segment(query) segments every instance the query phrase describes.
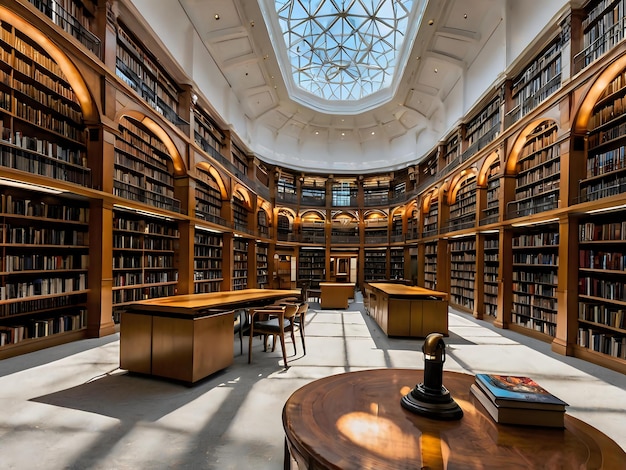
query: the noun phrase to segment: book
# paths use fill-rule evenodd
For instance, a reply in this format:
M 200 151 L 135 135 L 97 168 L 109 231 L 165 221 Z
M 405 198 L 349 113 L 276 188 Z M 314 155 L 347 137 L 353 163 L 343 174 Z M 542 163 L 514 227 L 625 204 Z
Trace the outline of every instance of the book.
M 500 406 L 495 404 L 485 392 L 476 384 L 470 385 L 470 392 L 478 400 L 495 422 L 502 424 L 563 428 L 565 411 L 545 409 L 538 409 Z
M 475 382 L 491 400 L 495 405 L 513 408 L 536 409 L 558 411 L 563 411 L 568 404 L 550 393 L 529 377 L 491 374 L 476 374 L 475 378 Z

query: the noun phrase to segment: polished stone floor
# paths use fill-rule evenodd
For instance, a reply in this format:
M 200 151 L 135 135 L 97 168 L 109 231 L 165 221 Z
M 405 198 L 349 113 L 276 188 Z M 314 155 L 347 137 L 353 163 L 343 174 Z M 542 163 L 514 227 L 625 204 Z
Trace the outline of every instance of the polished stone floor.
M 295 356 L 291 342 L 287 344 L 290 368 L 283 369 L 280 348 L 264 354 L 260 340 L 254 340 L 252 365 L 247 363 L 247 342 L 239 356 L 239 344 L 236 340 L 234 365 L 190 387 L 169 381 L 131 375 L 119 369 L 119 335 L 72 343 L 0 361 L 0 469 L 90 469 L 281 469 L 283 465 L 282 407 L 292 392 L 310 381 L 332 374 L 365 369 L 392 367 L 423 369 L 422 340 L 388 339 L 363 311 L 358 297 L 347 311 L 318 310 L 318 304 L 312 304 L 307 319 L 307 355 L 303 357 L 300 343 Z M 506 330 L 497 329 L 468 315 L 450 310 L 445 369 L 469 373 L 504 373 L 531 376 L 551 392 L 569 403 L 567 412 L 601 430 L 626 450 L 626 376 L 576 359 L 551 353 L 549 345 Z

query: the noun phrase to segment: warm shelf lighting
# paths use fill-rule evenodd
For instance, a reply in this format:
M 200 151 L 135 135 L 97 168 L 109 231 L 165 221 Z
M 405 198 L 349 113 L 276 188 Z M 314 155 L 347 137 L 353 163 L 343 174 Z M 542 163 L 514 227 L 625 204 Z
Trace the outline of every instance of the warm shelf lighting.
M 222 234 L 224 232 L 217 230 L 213 229 L 197 225 L 195 225 L 195 229 L 198 230 L 214 233 Z
M 169 221 L 172 221 L 173 219 L 164 215 L 146 210 L 139 209 L 126 206 L 119 204 L 114 204 L 113 207 L 119 209 L 130 211 L 141 215 L 158 218 Z
M 548 219 L 539 221 L 532 221 L 516 223 L 511 224 L 512 227 L 523 227 L 530 226 L 547 224 L 558 221 L 560 219 L 556 218 L 550 218 L 552 219 Z
M 605 212 L 621 210 L 626 208 L 626 204 L 622 204 L 620 205 L 603 208 L 586 211 L 587 214 L 593 214 Z
M 38 184 L 21 182 L 16 180 L 5 178 L 0 178 L 0 184 L 17 188 L 37 191 L 44 192 L 52 194 L 60 194 L 66 191 Z

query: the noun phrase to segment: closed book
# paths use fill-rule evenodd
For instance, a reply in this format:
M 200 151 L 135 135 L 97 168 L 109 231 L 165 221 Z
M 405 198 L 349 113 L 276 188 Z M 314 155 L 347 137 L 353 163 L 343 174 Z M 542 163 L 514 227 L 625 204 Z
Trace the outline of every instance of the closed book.
M 486 393 L 494 404 L 501 406 L 530 409 L 539 409 L 557 411 L 564 411 L 567 403 L 563 401 L 551 394 L 529 377 L 518 376 L 487 374 L 476 374 L 475 379 L 476 384 Z
M 502 424 L 563 428 L 565 411 L 521 408 L 502 406 L 496 405 L 475 383 L 470 386 L 471 392 L 494 420 L 496 422 Z

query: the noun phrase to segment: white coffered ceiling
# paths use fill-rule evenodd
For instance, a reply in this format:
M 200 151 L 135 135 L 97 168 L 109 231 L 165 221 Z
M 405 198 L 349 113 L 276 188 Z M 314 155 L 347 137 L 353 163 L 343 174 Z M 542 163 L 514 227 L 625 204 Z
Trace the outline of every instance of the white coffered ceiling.
M 219 104 L 224 96 L 212 96 L 210 90 L 203 90 L 209 101 L 215 99 L 217 110 L 255 154 L 266 161 L 306 171 L 353 174 L 401 168 L 420 160 L 456 125 L 461 117 L 495 85 L 511 62 L 544 27 L 566 2 L 559 0 L 432 0 L 428 2 L 403 74 L 392 99 L 366 112 L 356 112 L 348 107 L 343 114 L 317 111 L 291 99 L 277 60 L 273 42 L 257 0 L 178 0 L 178 15 L 182 12 L 199 41 L 211 57 L 236 100 L 244 119 L 237 122 L 228 115 L 233 103 Z M 525 37 L 507 27 L 506 17 L 527 9 L 542 19 L 540 24 L 527 21 L 520 23 L 528 30 Z M 131 0 L 153 24 L 154 2 L 146 0 Z M 162 35 L 163 26 L 151 25 Z M 159 5 L 175 0 L 166 0 Z

